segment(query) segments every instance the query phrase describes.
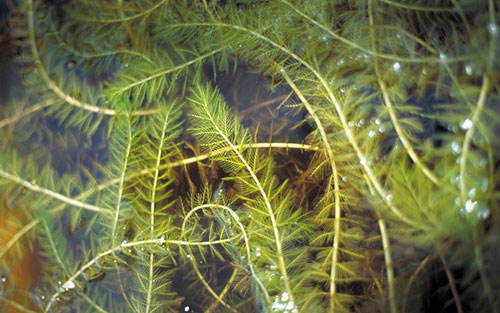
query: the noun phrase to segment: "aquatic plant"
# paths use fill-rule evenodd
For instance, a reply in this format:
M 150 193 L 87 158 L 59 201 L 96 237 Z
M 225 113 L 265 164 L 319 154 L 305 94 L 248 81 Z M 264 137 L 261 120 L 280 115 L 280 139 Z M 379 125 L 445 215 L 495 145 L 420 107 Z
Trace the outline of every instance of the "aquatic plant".
M 38 312 L 322 312 L 498 312 L 500 305 L 500 275 L 498 266 L 499 214 L 499 82 L 500 75 L 498 5 L 493 0 L 477 1 L 330 1 L 208 1 L 168 0 L 113 1 L 79 0 L 60 1 L 22 0 L 11 17 L 12 35 L 18 47 L 24 85 L 11 88 L 13 95 L 0 114 L 0 174 L 2 215 L 19 208 L 25 213 L 10 221 L 0 249 L 2 279 L 1 304 L 5 311 Z M 32 287 L 16 284 L 13 267 L 26 251 L 35 251 L 41 273 Z

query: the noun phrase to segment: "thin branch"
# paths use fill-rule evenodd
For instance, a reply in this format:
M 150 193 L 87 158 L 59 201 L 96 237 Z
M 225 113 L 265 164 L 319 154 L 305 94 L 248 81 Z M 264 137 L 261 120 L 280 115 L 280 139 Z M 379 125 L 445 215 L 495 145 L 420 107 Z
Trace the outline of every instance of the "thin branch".
M 16 176 L 6 172 L 0 169 L 0 176 L 13 182 L 23 186 L 28 189 L 32 190 L 32 191 L 44 194 L 48 196 L 66 203 L 67 204 L 85 209 L 91 211 L 95 212 L 99 212 L 110 211 L 107 209 L 99 207 L 76 200 L 50 190 L 31 183 Z
M 0 260 L 8 250 L 25 234 L 33 228 L 39 223 L 39 220 L 35 219 L 36 220 L 33 220 L 18 231 L 11 238 L 7 243 L 5 246 L 0 249 Z
M 45 101 L 31 106 L 27 109 L 23 111 L 5 119 L 1 120 L 0 121 L 0 128 L 4 127 L 8 125 L 16 122 L 20 119 L 29 115 L 35 112 L 50 106 L 57 102 L 57 101 L 53 99 L 50 99 Z

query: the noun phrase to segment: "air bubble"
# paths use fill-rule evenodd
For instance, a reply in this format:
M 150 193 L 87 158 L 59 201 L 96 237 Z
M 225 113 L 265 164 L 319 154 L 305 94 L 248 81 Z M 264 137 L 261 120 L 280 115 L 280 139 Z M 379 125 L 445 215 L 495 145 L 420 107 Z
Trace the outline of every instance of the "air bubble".
M 347 181 L 347 177 L 345 176 L 343 176 L 342 179 L 343 182 L 346 182 Z
M 281 301 L 286 302 L 284 301 L 288 301 L 289 297 L 289 294 L 287 292 L 283 292 L 281 296 Z
M 474 209 L 477 204 L 477 201 L 473 201 L 469 199 L 469 200 L 466 201 L 465 206 L 465 210 L 468 212 L 466 213 L 471 213 Z
M 440 60 L 443 64 L 444 63 L 446 62 L 446 58 L 447 58 L 445 53 L 441 52 L 439 55 Z
M 386 196 L 386 200 L 390 202 L 393 200 L 393 196 L 392 193 L 390 193 Z
M 471 128 L 473 124 L 472 125 L 472 121 L 469 118 L 465 119 L 465 120 L 461 122 L 460 126 L 463 130 L 467 130 Z
M 77 67 L 77 62 L 73 60 L 71 60 L 67 62 L 66 61 L 65 68 L 68 71 L 70 71 Z
M 4 275 L 0 277 L 0 282 L 2 283 L 6 283 L 7 281 L 7 277 Z
M 401 72 L 400 71 L 401 66 L 399 62 L 395 62 L 392 67 L 393 67 L 394 71 L 397 73 Z
M 455 141 L 454 140 L 451 144 L 451 148 L 453 152 L 453 153 L 458 154 L 461 152 L 461 147 L 459 143 Z
M 375 136 L 376 134 L 377 133 L 373 130 L 370 130 L 368 134 L 368 135 L 370 138 Z
M 364 157 L 360 157 L 360 163 L 361 165 L 365 165 L 366 163 L 366 161 Z
M 184 309 L 185 312 L 187 312 L 191 309 L 190 308 L 189 306 L 185 306 Z
M 74 283 L 75 282 L 73 282 L 70 280 L 66 282 L 62 285 L 62 289 L 63 288 L 67 290 L 72 289 L 76 287 Z
M 386 130 L 387 129 L 383 126 L 380 126 L 382 127 L 378 127 L 380 128 L 378 129 L 380 133 L 384 133 Z
M 159 244 L 159 245 L 163 245 L 165 242 L 165 235 L 163 235 L 160 237 Z
M 470 76 L 471 74 L 472 76 L 472 67 L 470 65 L 466 65 L 465 68 L 465 70 L 466 74 Z
M 498 27 L 493 23 L 489 23 L 488 26 L 488 30 L 490 34 L 490 35 L 495 36 L 498 34 Z
M 375 118 L 375 124 L 378 125 L 379 125 L 383 122 L 381 120 L 377 118 L 376 120 Z

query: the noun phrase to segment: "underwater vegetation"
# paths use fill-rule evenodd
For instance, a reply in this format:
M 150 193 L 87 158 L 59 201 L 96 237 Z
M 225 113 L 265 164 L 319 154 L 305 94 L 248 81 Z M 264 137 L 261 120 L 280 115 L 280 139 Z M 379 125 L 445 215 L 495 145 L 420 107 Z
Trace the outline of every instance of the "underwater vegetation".
M 18 83 L 3 87 L 0 117 L 0 311 L 4 312 L 114 312 L 500 312 L 500 139 L 500 6 L 493 0 L 349 0 L 327 1 L 266 0 L 136 0 L 22 0 L 12 1 L 7 33 L 0 33 L 19 72 Z

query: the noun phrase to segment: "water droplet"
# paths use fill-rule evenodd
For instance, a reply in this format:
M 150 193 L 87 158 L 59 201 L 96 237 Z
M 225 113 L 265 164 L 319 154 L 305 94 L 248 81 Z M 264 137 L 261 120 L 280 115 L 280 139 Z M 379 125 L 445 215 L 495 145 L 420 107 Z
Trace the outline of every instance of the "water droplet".
M 360 164 L 362 165 L 366 164 L 366 161 L 364 157 L 360 157 Z
M 482 191 L 485 192 L 487 191 L 489 182 L 488 177 L 487 179 L 486 177 L 482 179 L 481 188 Z
M 440 51 L 439 58 L 440 56 L 440 60 L 443 64 L 444 63 L 446 62 L 446 58 L 447 58 L 445 53 L 441 52 Z
M 368 135 L 370 138 L 375 136 L 376 134 L 377 133 L 373 130 L 370 130 L 368 134 Z
M 337 61 L 337 65 L 343 65 L 345 61 L 343 61 L 345 60 L 341 58 L 341 59 Z
M 191 309 L 190 308 L 189 306 L 185 306 L 184 309 L 185 312 L 187 312 Z
M 465 68 L 465 70 L 466 74 L 470 76 L 471 74 L 472 76 L 472 67 L 470 65 L 466 65 Z
M 401 72 L 400 71 L 401 66 L 399 62 L 395 62 L 392 67 L 393 67 L 394 71 L 397 73 Z
M 74 283 L 75 282 L 73 282 L 70 280 L 66 282 L 62 285 L 62 289 L 63 288 L 67 290 L 72 289 L 76 287 Z
M 473 201 L 469 199 L 469 200 L 466 201 L 465 206 L 465 210 L 468 212 L 466 213 L 471 213 L 474 209 L 477 204 L 477 201 Z
M 65 68 L 68 71 L 74 70 L 73 69 L 77 66 L 77 62 L 73 60 L 71 60 L 67 62 L 66 61 Z
M 287 292 L 283 292 L 281 296 L 281 301 L 286 302 L 284 301 L 288 301 L 289 297 L 289 294 Z
M 192 255 L 188 254 L 186 256 L 188 259 L 192 257 L 190 256 Z
M 37 183 L 35 179 L 33 179 L 29 182 L 33 185 L 37 185 L 35 184 Z
M 61 281 L 57 281 L 58 286 L 59 285 L 62 285 L 62 282 Z
M 248 214 L 248 218 L 252 218 L 252 215 L 250 214 Z
M 488 26 L 488 30 L 490 34 L 490 35 L 495 36 L 498 34 L 498 29 L 497 25 L 493 23 L 489 23 Z
M 387 129 L 383 126 L 380 126 L 382 127 L 378 127 L 380 128 L 378 129 L 380 133 L 384 133 L 386 130 Z
M 163 235 L 160 237 L 159 244 L 162 245 L 165 243 L 165 235 Z
M 461 147 L 459 143 L 455 141 L 454 140 L 451 144 L 451 148 L 453 152 L 453 153 L 458 154 L 461 152 Z
M 346 182 L 347 181 L 347 177 L 345 176 L 343 176 L 342 179 L 343 182 Z
M 260 257 L 262 254 L 259 252 L 257 252 L 256 255 L 256 257 Z
M 127 240 L 123 240 L 121 244 L 123 246 L 125 246 L 127 244 Z
M 2 275 L 0 279 L 1 284 L 2 283 L 6 283 L 7 281 L 7 277 L 3 275 Z
M 383 122 L 381 120 L 377 118 L 376 120 L 375 118 L 375 124 L 378 125 L 379 125 Z
M 390 193 L 386 195 L 386 200 L 390 202 L 393 200 L 393 196 L 392 193 Z
M 461 122 L 460 126 L 463 130 L 467 130 L 471 128 L 472 126 L 472 121 L 468 118 L 466 119 L 465 120 Z
M 346 91 L 345 87 L 341 87 L 340 90 L 341 93 L 345 93 Z

